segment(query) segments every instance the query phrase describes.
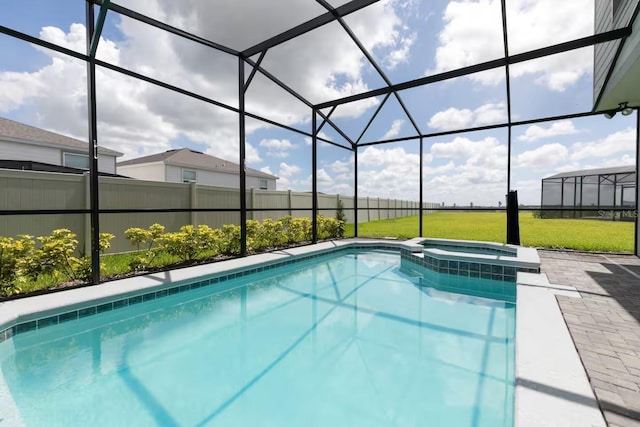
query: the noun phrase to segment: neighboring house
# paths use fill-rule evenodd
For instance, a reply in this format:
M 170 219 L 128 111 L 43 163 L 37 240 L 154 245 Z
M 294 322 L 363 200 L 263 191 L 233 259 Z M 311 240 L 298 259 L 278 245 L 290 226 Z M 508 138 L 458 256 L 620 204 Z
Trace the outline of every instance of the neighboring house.
M 594 83 L 594 111 L 604 111 L 620 109 L 622 103 L 626 103 L 630 107 L 636 107 L 640 106 L 640 54 L 640 20 L 637 16 L 640 5 L 640 0 L 596 0 L 595 5 L 595 33 L 597 34 L 632 25 L 632 33 L 628 38 L 594 45 L 594 71 L 593 75 Z M 628 109 L 625 113 L 631 113 Z
M 183 148 L 170 150 L 162 153 L 150 155 L 118 163 L 118 173 L 130 177 L 145 180 L 172 182 L 193 182 L 200 184 L 215 186 L 239 188 L 239 165 L 235 163 L 194 150 Z M 276 181 L 278 177 L 254 169 L 246 168 L 246 187 L 259 189 L 276 190 Z
M 0 118 L 0 161 L 32 162 L 70 168 L 88 170 L 89 168 L 88 143 L 80 140 L 4 118 Z M 116 158 L 122 156 L 122 153 L 102 147 L 98 147 L 98 171 L 110 174 L 116 174 Z M 4 162 L 8 165 L 12 162 Z

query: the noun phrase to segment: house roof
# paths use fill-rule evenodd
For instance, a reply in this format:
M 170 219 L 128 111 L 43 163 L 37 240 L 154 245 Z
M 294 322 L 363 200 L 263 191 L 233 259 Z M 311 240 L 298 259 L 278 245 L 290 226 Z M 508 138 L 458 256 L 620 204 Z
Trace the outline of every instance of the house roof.
M 117 163 L 118 167 L 122 166 L 137 165 L 158 162 L 162 162 L 166 164 L 190 168 L 228 173 L 239 174 L 239 165 L 224 159 L 186 148 L 167 150 L 166 152 L 149 155 Z M 271 179 L 278 179 L 278 177 L 255 169 L 247 168 L 246 174 L 253 177 Z
M 80 140 L 32 126 L 8 119 L 0 117 L 0 139 L 6 139 L 18 142 L 73 149 L 77 151 L 88 151 L 88 142 Z M 121 157 L 123 153 L 103 147 L 98 146 L 98 153 Z
M 628 166 L 624 166 L 604 168 L 591 169 L 571 171 L 557 174 L 542 179 L 564 178 L 578 176 L 576 177 L 584 176 L 605 175 L 618 174 L 631 173 L 635 173 L 635 165 Z

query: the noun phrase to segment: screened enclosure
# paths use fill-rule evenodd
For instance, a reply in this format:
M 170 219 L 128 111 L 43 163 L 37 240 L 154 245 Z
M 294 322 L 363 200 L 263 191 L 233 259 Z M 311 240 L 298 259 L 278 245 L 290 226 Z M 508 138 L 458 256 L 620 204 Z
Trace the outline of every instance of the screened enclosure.
M 99 234 L 115 222 L 121 228 L 151 225 L 160 218 L 176 227 L 196 218 L 219 215 L 240 228 L 238 256 L 247 256 L 247 221 L 270 211 L 252 203 L 246 179 L 247 164 L 268 156 L 280 159 L 279 175 L 310 196 L 287 211 L 312 219 L 312 242 L 318 242 L 317 214 L 333 215 L 336 207 L 322 202 L 320 195 L 347 192 L 351 198 L 344 206 L 347 217 L 353 219 L 352 235 L 359 236 L 359 221 L 388 218 L 399 208 L 388 203 L 399 194 L 417 204 L 412 235 L 423 236 L 433 213 L 475 211 L 505 213 L 505 194 L 518 189 L 521 204 L 542 216 L 601 217 L 599 211 L 614 210 L 616 219 L 629 219 L 626 209 L 635 209 L 635 170 L 555 174 L 543 180 L 540 206 L 540 175 L 531 175 L 546 164 L 565 169 L 569 161 L 596 158 L 596 147 L 618 143 L 600 135 L 563 149 L 557 143 L 539 144 L 540 139 L 583 133 L 597 124 L 610 133 L 621 133 L 629 152 L 636 149 L 638 126 L 637 104 L 602 111 L 595 108 L 588 71 L 561 68 L 575 63 L 575 57 L 593 59 L 594 46 L 608 46 L 631 37 L 632 23 L 597 30 L 591 23 L 578 32 L 546 32 L 534 26 L 525 30 L 551 35 L 545 39 L 525 36 L 520 31 L 526 22 L 554 21 L 546 15 L 523 21 L 519 14 L 527 3 L 508 0 L 473 3 L 477 7 L 486 7 L 486 22 L 473 16 L 473 10 L 428 2 L 381 2 L 375 0 L 258 2 L 236 7 L 205 2 L 72 0 L 62 2 L 2 1 L 0 7 L 0 75 L 12 83 L 38 77 L 37 67 L 50 60 L 56 78 L 46 84 L 36 82 L 22 92 L 12 92 L 5 110 L 21 113 L 20 99 L 34 98 L 34 117 L 46 117 L 37 110 L 51 107 L 50 121 L 55 124 L 71 114 L 74 128 L 88 142 L 89 168 L 86 181 L 74 194 L 86 191 L 90 203 L 62 206 L 57 198 L 34 205 L 21 204 L 19 195 L 7 191 L 0 212 L 9 229 L 14 218 L 66 218 L 91 232 L 92 283 L 100 282 Z M 190 207 L 191 194 L 185 184 L 152 205 L 140 197 L 123 204 L 122 190 L 107 198 L 111 181 L 98 179 L 97 147 L 106 142 L 142 154 L 155 148 L 165 150 L 188 139 L 196 149 L 226 150 L 238 166 L 239 189 L 224 202 L 212 197 Z M 25 71 L 16 67 L 20 54 L 33 48 L 49 56 L 32 60 Z M 491 25 L 485 39 L 467 38 L 470 21 Z M 292 166 L 278 148 L 289 146 L 304 159 Z M 52 92 L 58 88 L 78 98 L 54 104 Z M 573 92 L 566 80 L 577 75 L 589 89 Z M 427 25 L 428 7 L 437 7 L 441 26 Z M 401 68 L 413 44 L 412 68 Z M 392 11 L 395 15 L 388 28 L 377 27 Z M 613 116 L 619 110 L 618 122 L 604 120 L 603 113 Z M 28 25 L 20 17 L 32 15 L 37 23 Z M 136 214 L 137 224 L 124 223 L 129 214 Z M 66 81 L 58 77 L 65 69 L 72 76 Z M 428 41 L 415 41 L 429 29 Z M 135 122 L 135 132 L 126 132 L 129 122 Z M 70 32 L 52 30 L 53 26 L 68 27 Z M 581 10 L 592 21 L 594 10 Z M 380 40 L 378 36 L 386 31 L 390 40 Z M 407 17 L 409 5 L 419 9 Z M 461 85 L 461 91 L 452 93 L 453 84 Z M 462 19 L 453 25 L 455 12 Z
M 574 171 L 557 174 L 543 179 L 541 205 L 545 209 L 541 211 L 541 218 L 583 218 L 618 221 L 634 221 L 637 216 L 636 205 L 636 172 L 634 166 L 617 167 Z

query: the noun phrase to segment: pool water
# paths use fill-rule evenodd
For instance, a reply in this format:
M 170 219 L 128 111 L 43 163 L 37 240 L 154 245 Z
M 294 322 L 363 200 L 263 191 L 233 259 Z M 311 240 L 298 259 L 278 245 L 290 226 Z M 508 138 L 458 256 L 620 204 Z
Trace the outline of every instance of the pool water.
M 225 290 L 213 294 L 211 286 L 20 334 L 0 344 L 1 372 L 22 420 L 26 426 L 320 426 L 513 426 L 515 305 L 509 302 L 447 292 L 429 286 L 427 279 L 406 275 L 400 268 L 400 254 L 389 252 L 344 252 L 231 281 Z
M 490 247 L 472 246 L 450 245 L 442 243 L 434 243 L 426 242 L 422 245 L 427 249 L 439 249 L 452 252 L 457 252 L 475 254 L 486 255 L 507 256 L 511 257 L 516 256 L 516 252 L 503 249 L 499 249 Z

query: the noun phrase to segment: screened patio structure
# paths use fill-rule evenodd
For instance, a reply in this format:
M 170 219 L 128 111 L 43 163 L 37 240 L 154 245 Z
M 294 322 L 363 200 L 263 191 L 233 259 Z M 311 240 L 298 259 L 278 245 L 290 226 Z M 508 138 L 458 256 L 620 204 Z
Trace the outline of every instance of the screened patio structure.
M 636 171 L 634 166 L 616 167 L 565 172 L 542 179 L 542 187 L 541 206 L 546 209 L 541 212 L 541 218 L 588 218 L 592 219 L 634 221 L 636 216 Z M 548 210 L 556 207 L 558 210 Z
M 96 85 L 100 83 L 96 77 L 96 68 L 150 84 L 223 110 L 237 117 L 238 127 L 237 151 L 240 168 L 240 194 L 246 194 L 247 133 L 249 121 L 255 121 L 292 132 L 309 138 L 308 156 L 311 164 L 311 205 L 294 209 L 311 212 L 314 242 L 318 241 L 316 216 L 323 210 L 318 204 L 318 149 L 321 143 L 353 155 L 353 178 L 354 206 L 344 208 L 355 213 L 354 234 L 358 237 L 358 155 L 368 147 L 413 142 L 419 145 L 419 175 L 405 177 L 414 183 L 419 197 L 418 234 L 424 235 L 422 219 L 429 190 L 424 183 L 425 151 L 434 138 L 480 131 L 500 130 L 505 132 L 506 160 L 497 167 L 506 176 L 505 195 L 514 188 L 512 157 L 512 129 L 529 125 L 583 118 L 621 111 L 623 107 L 603 110 L 588 108 L 583 111 L 523 119 L 512 113 L 512 70 L 527 62 L 594 46 L 626 40 L 633 33 L 631 24 L 571 40 L 515 52 L 510 46 L 508 0 L 500 0 L 502 45 L 499 56 L 479 63 L 402 80 L 391 79 L 374 53 L 370 52 L 349 23 L 349 17 L 373 6 L 378 0 L 354 0 L 350 1 L 310 0 L 305 22 L 288 22 L 287 9 L 278 1 L 268 8 L 286 27 L 257 41 L 222 42 L 207 39 L 191 31 L 187 24 L 179 28 L 140 10 L 107 0 L 74 0 L 85 5 L 86 50 L 82 52 L 5 25 L 0 25 L 0 33 L 86 64 L 87 104 L 86 125 L 89 129 L 90 185 L 90 205 L 85 209 L 0 210 L 1 216 L 74 215 L 90 215 L 91 230 L 92 283 L 100 283 L 100 251 L 98 246 L 102 217 L 125 213 L 160 214 L 233 211 L 239 215 L 241 256 L 247 255 L 247 213 L 251 211 L 246 197 L 240 197 L 237 209 L 211 207 L 186 209 L 167 208 L 109 209 L 100 206 L 97 149 L 101 139 L 98 129 Z M 233 61 L 237 79 L 232 90 L 236 95 L 237 103 L 188 90 L 189 85 L 168 82 L 98 57 L 105 20 L 118 16 L 136 24 L 151 27 L 160 34 L 168 34 L 186 44 L 198 46 L 203 51 Z M 279 47 L 314 32 L 329 29 L 349 39 L 383 84 L 373 89 L 355 90 L 349 95 L 318 101 L 308 99 L 270 68 L 274 63 L 269 64 L 270 54 Z M 415 117 L 420 108 L 405 102 L 405 95 L 409 90 L 490 72 L 500 73 L 505 94 L 506 119 L 493 124 L 463 123 L 457 129 L 427 132 Z M 251 96 L 250 88 L 258 76 L 268 81 L 285 97 L 292 97 L 306 106 L 309 118 L 306 130 L 247 111 L 246 105 Z M 580 185 L 577 178 L 556 176 L 547 178 L 543 184 L 543 201 L 539 211 L 565 211 L 580 216 L 582 211 L 592 212 L 591 203 L 592 193 L 586 191 L 579 200 L 575 188 L 591 185 L 592 175 L 580 175 Z M 637 178 L 637 170 L 626 173 L 599 174 L 594 184 L 602 186 L 601 199 L 596 205 L 615 210 L 627 209 L 636 198 L 633 187 Z M 399 104 L 399 113 L 411 126 L 410 135 L 370 141 L 363 137 L 386 104 L 392 102 Z M 358 133 L 348 132 L 334 117 L 337 112 L 369 100 L 377 102 Z M 636 113 L 636 147 L 640 125 L 637 105 L 623 105 Z M 429 210 L 456 211 L 470 208 L 441 206 Z M 476 207 L 472 210 L 505 211 L 504 207 Z M 321 131 L 330 129 L 341 138 L 326 138 Z M 250 33 L 251 19 L 247 19 L 245 32 Z M 612 176 L 611 191 L 606 190 Z M 560 187 L 552 187 L 559 178 Z M 425 99 L 425 104 L 435 100 Z

